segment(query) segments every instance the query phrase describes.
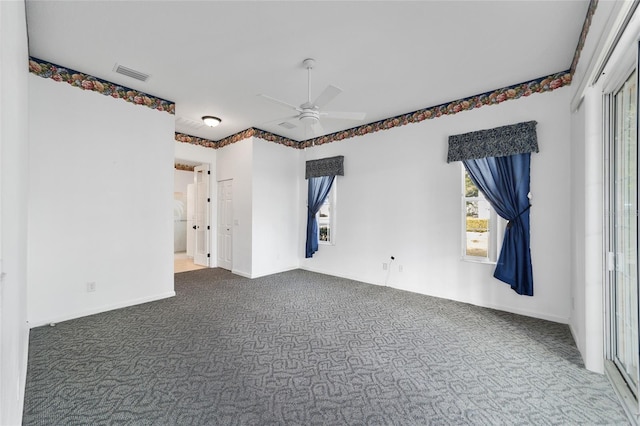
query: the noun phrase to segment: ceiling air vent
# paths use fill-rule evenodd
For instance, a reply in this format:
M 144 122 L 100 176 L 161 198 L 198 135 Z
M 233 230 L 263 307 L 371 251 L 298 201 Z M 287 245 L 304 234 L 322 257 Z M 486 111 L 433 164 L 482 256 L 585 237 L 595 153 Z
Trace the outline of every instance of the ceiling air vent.
M 192 120 L 188 118 L 177 116 L 176 119 L 176 124 L 182 126 L 198 129 L 205 127 L 205 126 L 202 121 L 198 121 Z
M 280 126 L 287 129 L 292 129 L 296 127 L 295 125 L 289 122 L 282 122 L 278 124 Z
M 115 63 L 114 70 L 115 72 L 144 82 L 151 76 L 149 75 L 135 70 Z

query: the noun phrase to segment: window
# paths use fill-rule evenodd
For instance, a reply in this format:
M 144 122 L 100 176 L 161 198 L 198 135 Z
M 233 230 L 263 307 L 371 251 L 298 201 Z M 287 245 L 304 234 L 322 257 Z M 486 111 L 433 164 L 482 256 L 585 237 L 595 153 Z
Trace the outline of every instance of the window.
M 335 180 L 328 195 L 317 214 L 318 228 L 319 237 L 318 235 L 319 244 L 329 244 L 331 245 L 335 243 L 335 233 L 336 199 L 336 182 Z
M 470 178 L 464 166 L 462 166 L 463 178 L 463 201 L 462 205 L 463 213 L 462 229 L 463 241 L 463 259 L 470 261 L 495 263 L 497 259 L 497 253 L 498 253 L 505 221 L 497 215 L 495 211 L 484 197 Z

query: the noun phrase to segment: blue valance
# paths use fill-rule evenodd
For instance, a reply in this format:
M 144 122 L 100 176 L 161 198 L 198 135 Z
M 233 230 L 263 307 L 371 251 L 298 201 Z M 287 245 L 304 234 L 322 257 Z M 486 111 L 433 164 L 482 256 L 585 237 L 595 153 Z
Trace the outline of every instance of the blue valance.
M 463 134 L 449 136 L 448 143 L 449 143 L 447 161 L 448 162 L 476 159 L 491 157 L 501 157 L 534 152 L 538 152 L 538 148 L 536 130 L 537 121 L 529 121 L 490 129 L 471 132 Z
M 315 160 L 310 160 L 306 162 L 306 168 L 305 179 L 307 179 L 315 177 L 344 175 L 344 166 L 343 164 L 344 156 L 337 156 Z

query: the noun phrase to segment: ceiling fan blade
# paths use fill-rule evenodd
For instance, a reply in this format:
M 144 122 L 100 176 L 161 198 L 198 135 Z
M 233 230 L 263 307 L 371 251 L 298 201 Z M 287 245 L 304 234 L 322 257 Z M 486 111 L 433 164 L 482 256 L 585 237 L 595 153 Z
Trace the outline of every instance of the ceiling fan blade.
M 332 85 L 329 85 L 318 97 L 313 104 L 314 106 L 320 108 L 327 104 L 332 100 L 339 94 L 342 92 L 342 89 Z
M 360 121 L 365 119 L 367 113 L 361 112 L 345 112 L 329 111 L 324 112 L 320 112 L 321 116 L 334 119 L 340 119 L 355 120 Z
M 291 109 L 301 112 L 301 109 L 298 107 L 288 103 L 264 94 L 259 94 L 258 96 L 263 98 L 271 102 L 285 107 Z

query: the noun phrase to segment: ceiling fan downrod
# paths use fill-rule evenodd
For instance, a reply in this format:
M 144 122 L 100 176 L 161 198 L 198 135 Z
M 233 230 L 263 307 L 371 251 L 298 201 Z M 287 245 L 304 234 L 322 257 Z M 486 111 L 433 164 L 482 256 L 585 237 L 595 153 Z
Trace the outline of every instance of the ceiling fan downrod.
M 312 70 L 315 64 L 315 60 L 312 58 L 308 58 L 303 61 L 303 64 L 306 68 L 308 72 L 308 104 L 311 105 L 311 68 Z

